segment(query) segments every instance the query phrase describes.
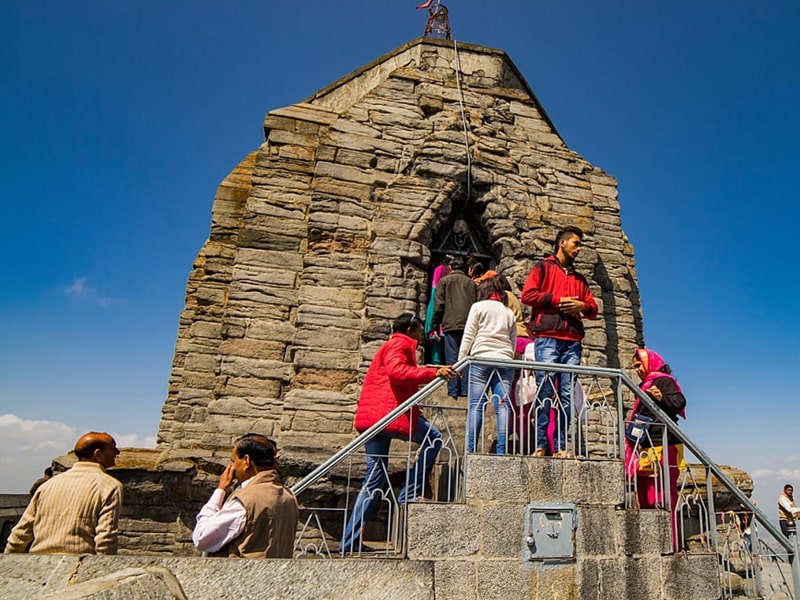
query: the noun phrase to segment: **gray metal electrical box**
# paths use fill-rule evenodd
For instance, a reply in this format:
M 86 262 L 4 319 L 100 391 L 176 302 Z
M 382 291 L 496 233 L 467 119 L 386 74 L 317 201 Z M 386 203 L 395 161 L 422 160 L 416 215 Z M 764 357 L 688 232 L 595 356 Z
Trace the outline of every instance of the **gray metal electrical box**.
M 577 513 L 575 504 L 531 503 L 526 508 L 526 537 L 524 544 L 530 560 L 575 560 L 575 531 L 577 527 Z

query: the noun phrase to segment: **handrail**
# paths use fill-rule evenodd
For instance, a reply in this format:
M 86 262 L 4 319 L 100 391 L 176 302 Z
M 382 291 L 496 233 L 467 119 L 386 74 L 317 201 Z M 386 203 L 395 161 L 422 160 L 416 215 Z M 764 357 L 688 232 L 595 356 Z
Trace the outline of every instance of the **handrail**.
M 390 423 L 402 414 L 447 382 L 438 376 L 368 429 L 362 433 L 290 488 L 295 495 L 299 495 L 317 480 L 353 453 L 361 446 L 375 437 Z M 535 370 L 545 370 L 553 372 L 568 372 L 591 375 L 619 376 L 621 370 L 609 368 L 530 362 L 516 360 L 486 359 L 477 360 L 473 357 L 468 357 L 455 363 L 453 367 L 456 371 L 460 372 L 466 367 L 474 363 L 490 366 L 523 368 Z
M 564 372 L 588 375 L 600 375 L 619 379 L 660 422 L 665 425 L 667 430 L 697 458 L 708 471 L 707 483 L 709 499 L 713 496 L 711 474 L 754 516 L 788 553 L 793 554 L 796 550 L 796 538 L 790 541 L 767 517 L 735 484 L 701 448 L 683 432 L 679 426 L 621 369 L 497 359 L 478 359 L 468 357 L 453 364 L 454 369 L 460 372 L 473 363 L 496 367 L 509 367 L 551 372 Z M 445 379 L 437 377 L 344 447 L 294 485 L 291 489 L 295 495 L 299 495 L 317 480 L 377 435 L 391 422 L 445 384 Z M 792 561 L 792 568 L 796 598 L 800 598 L 800 560 Z M 716 523 L 711 523 L 710 527 L 716 527 Z M 620 415 L 624 409 L 619 406 Z

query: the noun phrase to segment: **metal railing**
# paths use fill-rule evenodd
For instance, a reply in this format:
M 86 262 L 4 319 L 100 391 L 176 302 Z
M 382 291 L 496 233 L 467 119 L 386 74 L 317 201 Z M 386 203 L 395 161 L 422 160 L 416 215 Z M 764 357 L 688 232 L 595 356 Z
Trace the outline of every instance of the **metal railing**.
M 467 401 L 450 399 L 436 400 L 436 392 L 446 384 L 442 379 L 434 380 L 307 475 L 291 489 L 301 498 L 303 521 L 296 547 L 296 556 L 324 556 L 361 554 L 362 547 L 340 548 L 337 543 L 346 536 L 345 523 L 353 508 L 351 499 L 361 478 L 377 474 L 364 471 L 362 448 L 377 438 L 392 421 L 421 406 L 439 433 L 435 465 L 421 463 L 416 467 L 433 471 L 427 501 L 463 502 L 467 429 L 475 431 L 474 452 L 489 453 L 495 448 L 489 441 L 493 433 L 505 434 L 508 454 L 536 455 L 547 431 L 545 454 L 556 453 L 563 458 L 624 461 L 626 466 L 626 508 L 655 508 L 670 511 L 674 551 L 715 551 L 719 555 L 724 598 L 735 598 L 730 576 L 732 561 L 722 558 L 741 551 L 741 543 L 734 548 L 723 533 L 729 525 L 714 507 L 714 486 L 721 487 L 752 519 L 751 533 L 762 527 L 789 558 L 796 552 L 796 538 L 788 539 L 681 428 L 622 370 L 519 361 L 466 358 L 453 366 L 466 377 L 471 364 L 490 369 L 481 389 L 469 388 L 469 395 L 480 400 L 470 413 Z M 369 542 L 377 541 L 378 556 L 405 557 L 407 497 L 401 499 L 395 488 L 409 489 L 415 461 L 410 437 L 393 443 L 400 448 L 382 455 L 380 478 L 391 483 L 375 492 L 374 503 L 385 507 L 355 523 Z M 659 421 L 637 445 L 625 439 L 626 416 L 636 399 Z M 756 594 L 762 594 L 761 571 L 767 559 L 756 534 L 745 570 L 740 569 Z M 800 561 L 787 560 L 782 565 L 792 576 L 775 587 L 800 600 Z M 511 385 L 506 377 L 499 388 L 489 380 L 509 369 L 516 373 Z M 509 402 L 499 432 L 493 408 Z M 476 432 L 478 410 L 484 426 Z M 538 396 L 550 395 L 547 407 Z M 650 458 L 650 472 L 640 469 Z M 561 453 L 557 439 L 567 440 Z M 313 492 L 314 500 L 304 501 Z

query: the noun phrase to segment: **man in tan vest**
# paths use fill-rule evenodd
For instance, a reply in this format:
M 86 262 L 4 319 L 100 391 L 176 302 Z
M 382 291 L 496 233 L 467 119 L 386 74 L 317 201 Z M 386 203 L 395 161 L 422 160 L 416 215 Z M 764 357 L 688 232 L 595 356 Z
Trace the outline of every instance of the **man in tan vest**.
M 68 471 L 50 479 L 37 488 L 17 526 L 11 531 L 4 553 L 23 553 L 30 543 L 30 554 L 116 554 L 118 547 L 118 524 L 124 488 L 120 482 L 106 473 L 106 469 L 114 466 L 116 458 L 120 453 L 113 438 L 107 433 L 91 432 L 84 435 L 75 443 L 74 452 L 79 460 Z
M 195 546 L 202 551 L 230 557 L 263 558 L 292 558 L 299 510 L 295 495 L 281 483 L 278 467 L 279 454 L 275 443 L 262 435 L 250 433 L 236 439 L 232 454 L 232 463 L 226 467 L 212 496 L 197 516 L 197 523 L 192 536 Z M 235 480 L 241 484 L 226 500 L 225 495 Z

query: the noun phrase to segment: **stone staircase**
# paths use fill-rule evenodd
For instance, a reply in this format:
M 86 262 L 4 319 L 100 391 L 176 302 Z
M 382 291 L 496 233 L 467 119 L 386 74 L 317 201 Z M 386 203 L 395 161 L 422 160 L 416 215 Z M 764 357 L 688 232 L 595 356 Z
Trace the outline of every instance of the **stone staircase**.
M 660 510 L 621 510 L 624 498 L 623 467 L 620 461 L 567 460 L 511 456 L 469 455 L 466 467 L 466 504 L 421 503 L 408 506 L 408 559 L 433 561 L 433 585 L 436 598 L 458 599 L 617 600 L 713 600 L 721 597 L 716 554 L 674 554 L 671 547 L 669 514 Z M 531 515 L 554 519 L 553 531 L 534 534 L 535 559 L 531 561 Z M 572 548 L 573 557 L 546 559 L 548 543 L 558 537 Z M 559 504 L 570 521 L 569 506 L 574 505 L 574 528 L 559 529 Z

